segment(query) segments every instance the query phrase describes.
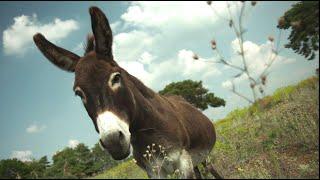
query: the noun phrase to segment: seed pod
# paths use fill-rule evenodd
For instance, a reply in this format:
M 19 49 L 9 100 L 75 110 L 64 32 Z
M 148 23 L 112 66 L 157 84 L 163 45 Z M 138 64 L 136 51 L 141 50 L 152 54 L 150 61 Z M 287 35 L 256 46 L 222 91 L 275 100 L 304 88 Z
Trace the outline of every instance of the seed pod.
M 264 92 L 264 91 L 262 87 L 260 85 L 259 90 L 261 94 Z
M 274 37 L 273 36 L 269 36 L 268 39 L 271 43 L 272 42 L 274 41 Z
M 264 74 L 261 78 L 261 81 L 264 86 L 266 83 L 266 76 Z
M 213 50 L 216 49 L 216 42 L 217 41 L 213 40 L 211 42 L 211 47 Z
M 198 55 L 194 53 L 193 55 L 193 59 L 196 60 L 200 59 L 199 58 Z
M 280 28 L 284 27 L 285 23 L 285 19 L 282 15 L 282 17 L 280 17 L 278 21 L 278 25 Z
M 231 19 L 229 22 L 229 27 L 231 28 L 233 25 L 233 21 Z

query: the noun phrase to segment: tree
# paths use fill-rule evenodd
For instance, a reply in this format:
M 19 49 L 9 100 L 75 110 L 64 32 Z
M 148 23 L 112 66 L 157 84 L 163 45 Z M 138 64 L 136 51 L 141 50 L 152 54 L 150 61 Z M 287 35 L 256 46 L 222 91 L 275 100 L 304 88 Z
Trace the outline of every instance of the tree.
M 309 60 L 313 60 L 315 58 L 315 54 L 319 49 L 319 1 L 304 1 L 295 4 L 286 12 L 285 12 L 284 16 L 279 19 L 278 28 L 281 29 L 287 29 L 291 28 L 291 33 L 289 37 L 289 43 L 285 45 L 286 48 L 290 48 L 297 53 L 302 55 Z
M 76 178 L 71 171 L 72 168 L 69 167 L 76 163 L 76 159 L 75 154 L 72 148 L 66 147 L 61 151 L 57 152 L 52 158 L 53 162 L 52 166 L 47 169 L 46 176 L 48 177 L 57 178 L 61 178 L 72 177 Z
M 38 160 L 34 159 L 31 161 L 25 162 L 15 159 L 0 160 L 0 179 L 5 178 L 13 179 L 18 178 L 38 179 L 41 178 L 83 178 L 92 176 L 96 173 L 99 173 L 114 166 L 124 161 L 117 161 L 113 160 L 111 156 L 106 152 L 100 148 L 98 143 L 90 150 L 85 144 L 81 143 L 74 148 L 65 147 L 62 151 L 57 152 L 52 158 L 53 162 L 51 166 L 49 162 L 47 156 L 43 156 Z
M 0 178 L 3 179 L 14 179 L 29 178 L 30 170 L 30 169 L 27 164 L 26 164 L 15 158 L 13 159 L 0 160 Z
M 90 150 L 85 144 L 81 143 L 73 150 L 75 151 L 76 161 L 78 163 L 76 163 L 74 168 L 76 177 L 80 177 L 91 176 L 93 172 L 92 167 L 94 163 L 93 159 L 94 160 Z
M 66 178 L 82 178 L 93 175 L 92 167 L 94 162 L 90 149 L 87 146 L 82 143 L 81 142 L 78 146 L 73 149 L 68 147 L 57 153 L 53 156 L 53 165 L 48 170 L 48 174 L 46 174 L 50 177 L 61 178 L 61 177 Z
M 38 160 L 34 160 L 29 163 L 27 163 L 30 169 L 30 177 L 37 179 L 39 178 L 43 178 L 45 177 L 46 169 L 49 165 L 49 163 L 47 157 L 48 156 L 44 156 Z
M 166 86 L 163 90 L 159 91 L 160 94 L 165 95 L 179 95 L 181 96 L 187 101 L 196 107 L 202 110 L 204 110 L 208 108 L 208 106 L 214 107 L 225 106 L 225 100 L 221 98 L 217 97 L 214 96 L 214 93 L 208 93 L 208 89 L 204 88 L 202 85 L 202 81 L 201 81 L 183 80 L 185 81 L 177 82 L 173 82 L 167 85 Z

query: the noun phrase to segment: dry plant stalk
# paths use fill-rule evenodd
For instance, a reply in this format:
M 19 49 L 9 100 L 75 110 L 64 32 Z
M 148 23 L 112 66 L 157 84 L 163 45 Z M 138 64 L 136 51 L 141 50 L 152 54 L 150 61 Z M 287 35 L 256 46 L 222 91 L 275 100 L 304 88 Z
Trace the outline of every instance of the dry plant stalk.
M 143 156 L 147 161 L 152 169 L 153 173 L 157 174 L 157 178 L 161 178 L 161 175 L 160 175 L 163 164 L 167 159 L 167 155 L 165 147 L 161 145 L 156 146 L 156 144 L 155 143 L 151 143 L 153 144 L 147 146 L 147 149 L 143 155 Z M 134 158 L 133 160 L 136 164 L 136 160 Z
M 215 39 L 211 40 L 211 47 L 214 52 L 218 55 L 219 59 L 216 61 L 205 61 L 208 62 L 215 63 L 219 63 L 232 68 L 240 72 L 233 77 L 232 82 L 232 87 L 231 91 L 235 94 L 244 99 L 250 103 L 255 103 L 259 98 L 256 92 L 257 88 L 263 98 L 267 82 L 267 77 L 270 73 L 268 71 L 278 56 L 280 49 L 279 50 L 281 35 L 281 28 L 279 32 L 277 39 L 277 44 L 275 48 L 274 46 L 275 38 L 269 35 L 268 39 L 271 43 L 271 50 L 269 58 L 262 72 L 255 78 L 250 71 L 248 67 L 249 67 L 246 55 L 244 49 L 244 39 L 243 35 L 247 32 L 243 27 L 243 22 L 244 14 L 246 7 L 246 2 L 241 0 L 240 11 L 238 17 L 238 21 L 233 17 L 230 9 L 230 5 L 231 4 L 227 3 L 227 8 L 229 17 L 227 18 L 222 16 L 215 10 L 214 6 L 211 1 L 207 1 L 208 6 L 209 5 L 216 16 L 228 22 L 229 27 L 233 29 L 239 44 L 240 50 L 237 54 L 241 57 L 242 63 L 242 67 L 233 64 L 227 61 L 220 52 L 218 48 L 217 43 Z M 244 74 L 246 75 L 250 85 L 249 86 L 252 92 L 253 98 L 247 97 L 236 90 L 234 80 Z M 257 1 L 251 1 L 251 6 L 254 7 L 257 3 Z M 201 60 L 196 53 L 193 57 L 196 60 Z M 279 24 L 283 23 L 283 19 L 280 18 L 278 22 Z

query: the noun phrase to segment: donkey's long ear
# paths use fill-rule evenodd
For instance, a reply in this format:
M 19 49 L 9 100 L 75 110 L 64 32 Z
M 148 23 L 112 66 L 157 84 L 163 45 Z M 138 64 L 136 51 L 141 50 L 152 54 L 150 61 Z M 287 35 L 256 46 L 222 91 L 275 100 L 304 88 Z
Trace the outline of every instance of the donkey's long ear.
M 110 27 L 109 23 L 104 13 L 97 7 L 90 7 L 89 11 L 91 16 L 92 29 L 95 39 L 95 50 L 98 55 L 101 55 L 107 59 L 113 60 L 112 49 L 112 31 Z
M 79 56 L 69 51 L 59 47 L 53 44 L 46 39 L 42 34 L 38 33 L 33 36 L 33 39 L 38 48 L 46 58 L 50 60 L 53 64 L 64 70 L 71 72 L 75 72 L 75 67 L 78 62 L 80 58 Z

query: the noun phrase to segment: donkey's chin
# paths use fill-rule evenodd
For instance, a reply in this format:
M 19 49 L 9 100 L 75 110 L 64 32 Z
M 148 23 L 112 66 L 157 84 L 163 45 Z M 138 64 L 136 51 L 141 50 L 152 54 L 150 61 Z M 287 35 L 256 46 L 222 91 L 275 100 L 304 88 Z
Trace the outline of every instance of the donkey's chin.
M 128 143 L 128 145 L 119 144 L 115 145 L 111 145 L 107 143 L 107 144 L 100 140 L 100 144 L 103 149 L 108 153 L 111 155 L 114 160 L 122 160 L 126 158 L 130 155 L 130 143 Z
M 128 157 L 130 153 L 130 150 L 126 150 L 128 151 L 124 152 L 121 154 L 118 152 L 112 154 L 110 153 L 113 159 L 116 160 L 122 160 Z

